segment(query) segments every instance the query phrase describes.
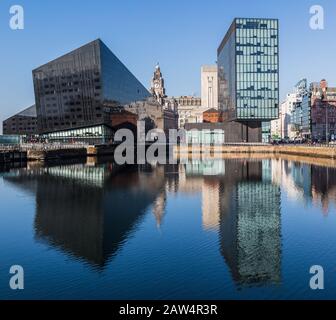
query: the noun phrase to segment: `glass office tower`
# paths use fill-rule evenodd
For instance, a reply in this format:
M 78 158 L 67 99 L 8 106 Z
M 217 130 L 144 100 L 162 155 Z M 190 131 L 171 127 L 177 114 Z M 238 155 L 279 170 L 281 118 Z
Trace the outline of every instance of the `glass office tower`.
M 99 38 L 98 39 L 79 48 L 34 70 L 33 75 L 39 134 L 48 134 L 61 131 L 70 131 L 90 127 L 98 127 L 104 124 L 109 125 L 110 119 L 109 108 L 121 106 L 133 102 L 145 99 L 151 95 L 147 90 Z
M 229 121 L 237 121 L 241 128 L 241 130 L 237 130 L 237 134 L 242 131 L 244 135 L 239 138 L 243 140 L 261 140 L 261 123 L 264 121 L 270 121 L 279 117 L 279 35 L 278 19 L 235 18 L 230 28 L 218 49 L 219 104 L 220 109 L 224 111 L 226 120 Z M 253 135 L 249 139 L 249 131 Z

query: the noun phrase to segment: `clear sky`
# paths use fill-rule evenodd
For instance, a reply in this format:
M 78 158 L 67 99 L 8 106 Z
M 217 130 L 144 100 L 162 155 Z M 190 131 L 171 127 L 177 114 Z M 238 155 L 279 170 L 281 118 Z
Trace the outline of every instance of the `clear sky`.
M 278 18 L 280 22 L 280 89 L 282 98 L 300 78 L 307 77 L 309 81 L 318 81 L 325 77 L 331 86 L 336 84 L 336 0 L 330 0 L 150 0 L 0 0 L 0 131 L 4 119 L 34 103 L 34 97 L 31 70 L 73 49 L 97 38 L 101 38 L 119 58 L 144 85 L 148 88 L 156 62 L 160 63 L 166 82 L 167 94 L 176 96 L 181 95 L 200 94 L 200 68 L 202 64 L 215 64 L 217 48 L 234 17 L 261 17 Z M 25 30 L 14 31 L 9 28 L 9 7 L 16 4 L 23 5 L 25 12 Z M 309 8 L 316 4 L 323 6 L 325 11 L 325 29 L 317 32 L 309 28 L 310 16 Z

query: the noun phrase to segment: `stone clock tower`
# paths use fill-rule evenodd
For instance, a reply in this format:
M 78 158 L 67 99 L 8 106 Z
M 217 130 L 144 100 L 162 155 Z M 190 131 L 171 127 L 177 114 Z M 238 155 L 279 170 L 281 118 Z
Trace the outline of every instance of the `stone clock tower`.
M 150 90 L 152 94 L 157 100 L 162 106 L 164 103 L 164 98 L 166 98 L 166 93 L 164 85 L 164 79 L 161 72 L 159 64 L 157 64 L 155 70 L 154 75 L 151 82 L 151 90 Z

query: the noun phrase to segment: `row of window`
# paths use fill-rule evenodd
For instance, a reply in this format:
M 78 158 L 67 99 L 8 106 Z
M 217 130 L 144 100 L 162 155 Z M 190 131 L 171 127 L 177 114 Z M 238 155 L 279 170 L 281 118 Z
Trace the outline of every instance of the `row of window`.
M 253 81 L 245 81 L 247 82 L 239 81 L 237 83 L 237 92 L 242 91 L 278 91 L 278 82 L 276 81 L 260 81 L 254 80 L 256 81 L 251 80 Z
M 262 57 L 277 57 L 278 55 L 278 48 L 272 47 L 274 48 L 267 48 L 267 50 L 261 50 L 248 54 L 241 51 L 236 52 L 236 59 L 237 63 L 247 63 L 249 64 L 254 63 L 258 63 L 258 61 L 261 61 Z M 275 64 L 277 64 L 276 61 Z
M 261 48 L 266 47 L 278 47 L 278 40 L 276 35 L 274 35 L 270 37 L 272 38 L 256 38 L 238 37 L 236 40 L 236 46 L 239 47 L 251 47 L 249 48 L 257 47 Z
M 269 29 L 263 29 L 253 28 L 247 29 L 237 28 L 237 31 L 236 36 L 238 37 L 257 38 L 272 38 L 270 37 L 278 34 L 278 30 L 277 28 Z
M 278 20 L 274 19 L 268 19 L 250 18 L 237 18 L 236 21 L 236 28 L 239 29 L 246 29 L 250 28 L 259 29 L 277 29 L 278 27 Z
M 112 134 L 110 130 L 103 126 L 95 126 L 97 127 L 92 127 L 80 129 L 69 130 L 52 133 L 48 134 L 47 137 L 50 138 L 57 138 L 76 137 L 84 137 L 97 136 L 99 137 L 104 136 L 108 136 Z
M 257 64 L 238 64 L 237 67 L 237 74 L 242 73 L 254 73 L 263 72 L 278 73 L 278 65 L 276 64 L 265 64 L 259 63 Z
M 256 72 L 244 73 L 237 73 L 237 82 L 251 82 L 251 84 L 257 82 L 267 82 L 267 84 L 273 82 L 278 82 L 278 74 L 275 70 L 275 72 L 269 73 L 260 73 Z

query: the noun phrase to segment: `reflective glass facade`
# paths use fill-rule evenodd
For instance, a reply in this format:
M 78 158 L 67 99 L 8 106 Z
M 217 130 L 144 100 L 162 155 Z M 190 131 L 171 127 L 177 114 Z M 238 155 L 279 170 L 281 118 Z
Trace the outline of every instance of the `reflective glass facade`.
M 3 134 L 8 135 L 22 135 L 31 136 L 36 135 L 38 131 L 37 128 L 37 124 L 36 109 L 35 105 L 30 107 L 3 121 Z
M 219 105 L 221 109 L 227 112 L 227 118 L 230 120 L 253 121 L 278 119 L 279 113 L 279 43 L 278 20 L 272 19 L 236 18 L 233 23 L 218 50 L 219 88 Z
M 0 135 L 0 145 L 17 145 L 21 143 L 22 137 L 18 135 Z
M 210 130 L 204 129 L 206 130 L 191 130 L 186 132 L 187 138 L 187 143 L 190 144 L 215 145 L 221 145 L 225 143 L 225 134 L 224 130 L 214 129 L 216 130 Z
M 107 143 L 112 140 L 113 136 L 113 132 L 111 128 L 104 125 L 98 125 L 100 126 L 86 127 L 82 128 L 53 132 L 42 136 L 50 142 L 85 142 L 94 144 L 99 143 Z
M 269 122 L 262 122 L 262 142 L 265 143 L 269 143 L 271 139 L 271 122 L 267 121 Z
M 107 47 L 102 41 L 98 39 L 34 70 L 33 75 L 38 124 L 39 133 L 48 133 L 109 123 L 110 118 L 106 108 L 122 105 L 147 98 L 151 95 L 146 89 Z
M 306 93 L 302 98 L 302 133 L 305 138 L 309 138 L 311 134 L 311 104 L 310 93 Z

